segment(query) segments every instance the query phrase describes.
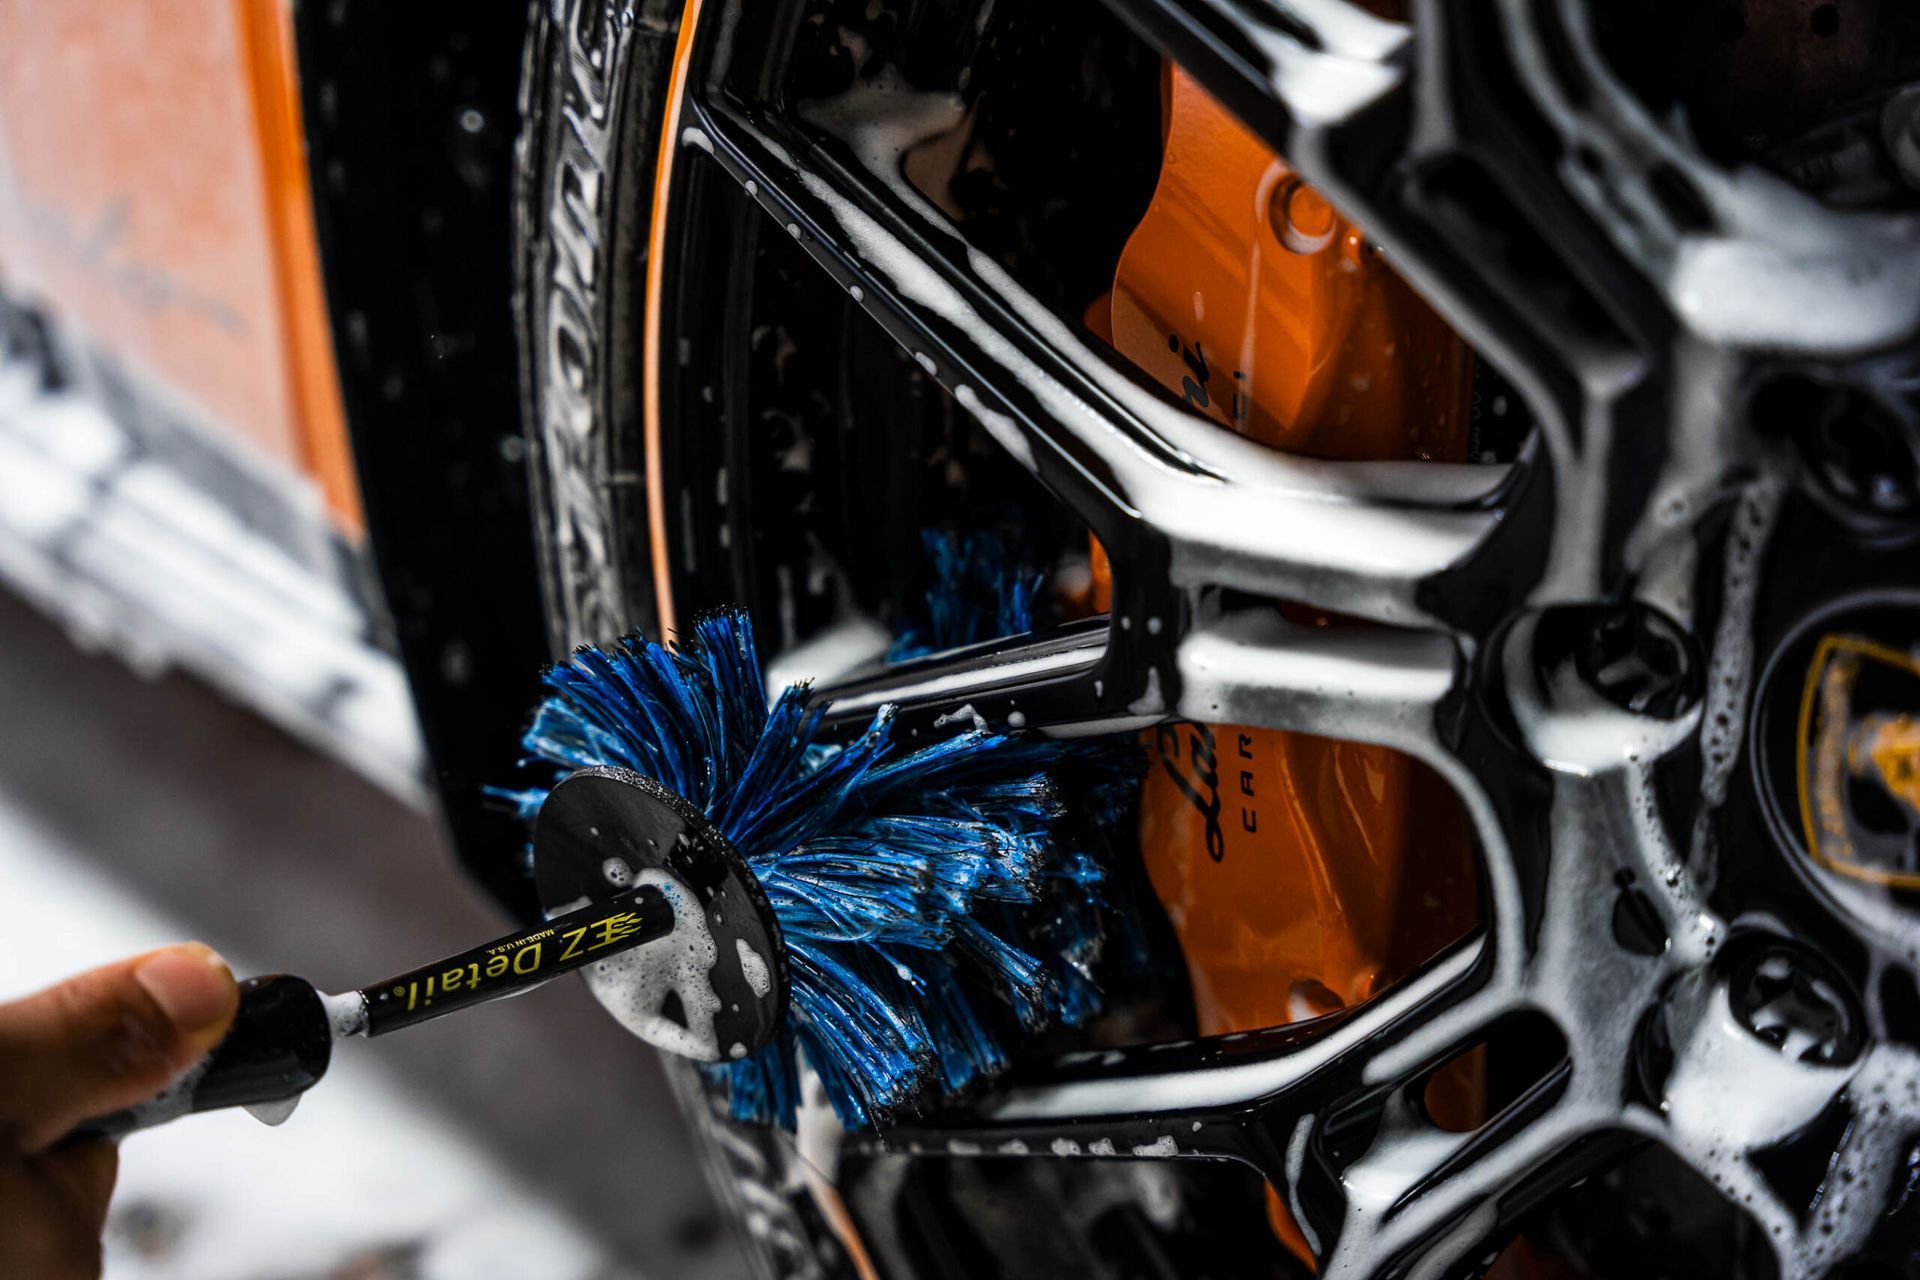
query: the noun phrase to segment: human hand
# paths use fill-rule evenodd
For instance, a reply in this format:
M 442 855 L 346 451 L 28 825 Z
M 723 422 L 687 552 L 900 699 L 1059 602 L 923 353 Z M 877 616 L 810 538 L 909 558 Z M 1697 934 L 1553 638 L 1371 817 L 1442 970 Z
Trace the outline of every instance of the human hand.
M 0 1275 L 13 1280 L 83 1280 L 100 1274 L 100 1234 L 117 1170 L 117 1149 L 108 1142 L 51 1147 L 81 1121 L 144 1101 L 160 1092 L 219 1042 L 238 1008 L 238 990 L 228 966 L 210 948 L 194 943 L 158 950 L 89 971 L 29 997 L 0 1005 Z

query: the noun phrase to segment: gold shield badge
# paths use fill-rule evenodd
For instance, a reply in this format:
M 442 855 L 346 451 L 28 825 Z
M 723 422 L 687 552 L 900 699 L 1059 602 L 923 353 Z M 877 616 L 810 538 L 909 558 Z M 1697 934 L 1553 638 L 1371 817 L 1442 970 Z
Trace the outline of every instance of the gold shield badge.
M 1854 878 L 1901 889 L 1920 889 L 1920 655 L 1838 630 L 1822 637 L 1813 651 L 1801 695 L 1796 736 L 1796 777 L 1801 824 L 1808 854 L 1822 866 Z

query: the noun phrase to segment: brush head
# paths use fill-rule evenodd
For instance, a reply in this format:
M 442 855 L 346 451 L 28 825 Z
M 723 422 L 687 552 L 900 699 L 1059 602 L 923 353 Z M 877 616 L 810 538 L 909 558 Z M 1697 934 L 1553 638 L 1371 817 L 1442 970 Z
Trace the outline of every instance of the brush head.
M 829 741 L 805 687 L 791 686 L 769 704 L 752 632 L 744 614 L 725 613 L 703 619 L 673 648 L 630 637 L 614 648 L 584 648 L 545 674 L 548 693 L 522 743 L 557 781 L 609 765 L 651 778 L 697 813 L 745 861 L 776 917 L 788 974 L 787 1017 L 763 1050 L 710 1069 L 724 1076 L 735 1118 L 793 1126 L 803 1057 L 844 1123 L 863 1127 L 974 1087 L 1007 1067 L 1017 1038 L 1049 1025 L 1080 1022 L 1100 1008 L 1093 971 L 1107 936 L 1102 909 L 1103 832 L 1126 828 L 1121 812 L 1138 781 L 1139 755 L 1131 746 L 972 731 L 916 748 L 894 740 L 892 708 L 884 708 L 859 737 Z M 548 903 L 565 903 L 598 869 L 586 854 L 573 884 L 542 892 Z M 532 819 L 549 792 L 536 788 L 502 794 Z
M 675 912 L 674 929 L 668 936 L 586 967 L 582 972 L 591 992 L 628 1030 L 662 1048 L 706 1062 L 739 1060 L 769 1044 L 782 1024 L 788 1004 L 788 972 L 779 925 L 758 881 L 732 847 L 696 808 L 658 782 L 627 769 L 595 765 L 572 773 L 553 788 L 538 812 L 534 833 L 534 877 L 543 909 L 549 920 L 643 883 L 657 886 Z M 593 938 L 570 939 L 574 945 L 592 946 Z

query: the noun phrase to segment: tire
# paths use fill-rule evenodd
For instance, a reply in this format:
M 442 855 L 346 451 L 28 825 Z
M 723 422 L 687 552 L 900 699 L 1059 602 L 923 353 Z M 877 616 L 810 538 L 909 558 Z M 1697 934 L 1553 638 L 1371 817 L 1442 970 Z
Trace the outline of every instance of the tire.
M 515 172 L 516 311 L 535 535 L 553 655 L 635 630 L 657 634 L 644 489 L 625 481 L 644 472 L 642 409 L 636 364 L 615 354 L 643 350 L 648 236 L 662 116 L 679 28 L 680 0 L 557 0 L 537 6 L 529 31 Z M 804 1278 L 849 1274 L 846 1254 L 812 1205 L 789 1143 L 724 1121 L 692 1065 L 666 1057 L 663 1062 L 704 1159 L 706 1174 L 758 1275 Z
M 538 7 L 530 28 L 522 95 L 523 129 L 516 153 L 516 303 L 534 505 L 551 638 L 556 652 L 654 623 L 643 494 L 619 482 L 644 470 L 640 399 L 633 365 L 612 354 L 643 349 L 646 252 L 662 112 L 679 25 L 680 0 L 642 0 L 629 4 L 558 0 Z

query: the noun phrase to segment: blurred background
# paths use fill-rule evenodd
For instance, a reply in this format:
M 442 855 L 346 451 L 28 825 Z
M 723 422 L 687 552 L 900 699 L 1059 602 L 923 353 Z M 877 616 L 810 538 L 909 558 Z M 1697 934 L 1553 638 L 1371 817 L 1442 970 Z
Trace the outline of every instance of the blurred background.
M 532 994 L 379 1041 L 344 1044 L 326 1081 L 276 1130 L 237 1112 L 197 1117 L 128 1139 L 108 1241 L 108 1276 L 121 1280 L 383 1280 L 511 1274 L 573 1280 L 739 1275 L 736 1256 L 697 1173 L 654 1058 L 608 1019 L 577 982 L 562 981 Z M 81 652 L 62 630 L 9 594 L 0 600 L 0 1000 L 97 963 L 178 939 L 202 938 L 228 957 L 239 974 L 293 971 L 328 989 L 354 985 L 485 937 L 502 922 L 457 873 L 435 827 L 423 815 L 181 674 L 136 674 L 115 657 Z
M 397 1280 L 508 1274 L 587 1280 L 648 1276 L 725 1277 L 743 1267 L 708 1195 L 654 1056 L 618 1028 L 574 981 L 379 1041 L 345 1044 L 328 1079 L 276 1130 L 237 1112 L 200 1117 L 129 1139 L 106 1244 L 113 1280 Z M 77 970 L 175 940 L 201 938 L 227 955 L 239 975 L 293 971 L 328 989 L 351 987 L 501 931 L 505 920 L 459 870 L 418 789 L 396 773 L 383 788 L 169 664 L 158 647 L 130 643 L 87 608 L 83 584 L 71 578 L 56 619 L 0 589 L 0 1000 L 23 994 Z M 17 348 L 0 366 L 0 499 L 14 529 L 0 540 L 0 562 L 13 567 L 36 551 L 17 526 L 59 498 L 43 459 L 112 436 L 115 428 L 80 396 L 44 390 Z M 403 745 L 414 730 L 397 671 L 357 711 Z
M 139 0 L 103 7 L 0 1 L 0 1001 L 77 970 L 174 940 L 204 939 L 245 975 L 285 970 L 337 991 L 471 945 L 509 927 L 504 898 L 490 899 L 455 854 L 452 833 L 482 829 L 508 866 L 524 835 L 509 817 L 472 804 L 474 787 L 511 778 L 516 731 L 548 644 L 537 599 L 510 342 L 507 186 L 527 7 L 411 6 L 390 21 L 383 6 L 279 0 Z M 716 1212 L 655 1059 L 571 982 L 380 1042 L 344 1045 L 326 1082 L 277 1130 L 237 1113 L 202 1117 L 128 1140 L 106 1247 L 113 1280 L 387 1280 L 508 1274 L 580 1280 L 740 1275 L 742 1263 Z M 436 731 L 460 745 L 479 719 L 493 727 L 481 758 L 454 744 L 438 783 L 463 797 L 449 831 L 430 797 L 426 749 Z M 347 419 L 399 451 L 378 463 L 408 504 L 361 485 Z M 352 131 L 352 183 L 343 180 L 342 102 L 380 122 Z M 374 410 L 365 393 L 370 329 L 381 341 Z M 336 358 L 334 315 L 351 316 L 351 351 Z M 378 234 L 342 226 L 348 208 L 374 218 Z M 382 257 L 392 251 L 417 268 L 411 285 Z M 421 540 L 482 567 L 458 572 Z M 488 642 L 444 625 L 453 609 Z M 337 239 L 322 272 L 329 206 Z M 375 541 L 405 561 L 376 564 Z M 405 351 L 435 367 L 416 378 Z M 347 296 L 364 268 L 367 300 Z

